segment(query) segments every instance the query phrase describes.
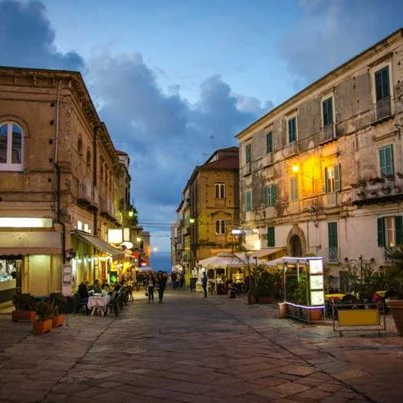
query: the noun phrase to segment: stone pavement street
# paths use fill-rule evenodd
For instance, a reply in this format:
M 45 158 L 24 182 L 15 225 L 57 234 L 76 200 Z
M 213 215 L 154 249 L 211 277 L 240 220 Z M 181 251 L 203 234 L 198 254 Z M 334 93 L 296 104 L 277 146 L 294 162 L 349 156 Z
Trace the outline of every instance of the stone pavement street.
M 328 324 L 310 325 L 288 319 L 278 319 L 277 305 L 248 305 L 245 297 L 231 299 L 226 296 L 213 296 L 203 299 L 199 293 L 168 288 L 163 304 L 148 304 L 143 292 L 136 292 L 134 298 L 117 318 L 109 316 L 66 315 L 66 325 L 47 334 L 33 336 L 30 323 L 12 323 L 9 313 L 0 315 L 0 402 L 193 402 L 248 402 L 401 402 L 403 398 L 403 338 L 398 337 L 393 324 L 388 317 L 387 330 L 381 337 L 377 332 L 346 332 L 341 338 Z

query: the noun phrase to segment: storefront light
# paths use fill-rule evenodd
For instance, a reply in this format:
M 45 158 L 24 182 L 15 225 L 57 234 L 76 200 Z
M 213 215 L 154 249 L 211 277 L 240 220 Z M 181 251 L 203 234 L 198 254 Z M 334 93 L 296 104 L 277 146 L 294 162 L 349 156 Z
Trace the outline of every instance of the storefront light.
M 52 228 L 52 219 L 48 218 L 23 217 L 0 217 L 0 227 L 5 228 Z

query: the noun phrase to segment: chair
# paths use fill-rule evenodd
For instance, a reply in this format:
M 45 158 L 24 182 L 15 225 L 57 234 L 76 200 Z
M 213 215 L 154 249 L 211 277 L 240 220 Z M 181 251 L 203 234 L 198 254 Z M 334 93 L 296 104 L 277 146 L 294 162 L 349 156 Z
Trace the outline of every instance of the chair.
M 88 301 L 84 300 L 83 301 L 78 293 L 77 293 L 75 294 L 74 295 L 74 300 L 75 312 L 78 313 L 80 313 L 85 307 L 85 313 L 89 315 L 90 311 L 88 308 Z
M 112 311 L 115 313 L 115 317 L 119 315 L 119 300 L 120 296 L 118 291 L 113 291 L 111 295 L 111 298 L 108 304 L 105 314 L 108 312 L 108 309 L 111 313 Z

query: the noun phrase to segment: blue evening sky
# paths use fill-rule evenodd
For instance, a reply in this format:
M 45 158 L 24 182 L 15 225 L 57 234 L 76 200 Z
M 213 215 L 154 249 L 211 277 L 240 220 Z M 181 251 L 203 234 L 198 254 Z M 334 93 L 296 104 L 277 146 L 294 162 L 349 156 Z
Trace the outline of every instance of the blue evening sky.
M 403 27 L 403 0 L 96 0 L 0 0 L 0 65 L 75 70 L 81 72 L 101 118 L 105 122 L 117 148 L 131 156 L 132 200 L 139 213 L 140 222 L 151 234 L 152 247 L 164 251 L 170 251 L 170 224 L 176 220 L 176 209 L 181 199 L 181 193 L 195 166 L 203 163 L 215 149 L 237 145 L 235 135 L 252 122 L 315 80 L 396 30 Z

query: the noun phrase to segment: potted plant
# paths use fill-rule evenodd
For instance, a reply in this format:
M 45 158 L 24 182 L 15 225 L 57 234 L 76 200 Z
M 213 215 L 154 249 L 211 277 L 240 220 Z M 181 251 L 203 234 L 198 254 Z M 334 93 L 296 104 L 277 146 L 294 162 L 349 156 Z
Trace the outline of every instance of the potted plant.
M 33 321 L 36 316 L 36 311 L 37 301 L 32 295 L 23 293 L 18 293 L 14 295 L 12 302 L 16 309 L 12 313 L 12 321 Z
M 49 332 L 52 328 L 52 318 L 54 315 L 54 310 L 53 306 L 50 301 L 40 301 L 37 306 L 36 310 L 37 314 L 37 320 L 32 322 L 33 326 L 33 334 L 39 334 Z
M 392 315 L 399 336 L 403 336 L 403 245 L 399 245 L 392 251 L 386 254 L 386 257 L 392 262 L 392 266 L 388 268 L 387 275 L 389 288 L 388 291 L 388 297 L 386 300 L 386 304 Z
M 66 301 L 64 296 L 60 293 L 52 293 L 49 298 L 49 300 L 51 303 L 53 307 L 53 312 L 54 314 L 52 318 L 52 326 L 53 328 L 58 327 L 63 325 L 63 323 L 64 319 L 63 314 L 66 310 Z

